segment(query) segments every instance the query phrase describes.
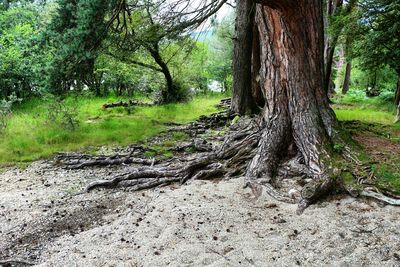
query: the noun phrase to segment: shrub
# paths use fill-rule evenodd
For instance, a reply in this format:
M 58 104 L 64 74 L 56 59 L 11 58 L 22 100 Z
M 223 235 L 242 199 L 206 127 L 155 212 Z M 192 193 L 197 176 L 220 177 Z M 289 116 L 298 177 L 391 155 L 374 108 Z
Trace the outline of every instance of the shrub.
M 73 101 L 73 103 L 69 103 L 65 100 L 57 97 L 51 100 L 48 106 L 47 111 L 47 118 L 46 123 L 50 124 L 54 124 L 68 130 L 74 130 L 78 127 L 79 123 L 78 116 L 79 114 L 77 104 L 76 106 L 77 101 Z
M 0 103 L 0 132 L 4 131 L 7 126 L 8 121 L 12 114 L 12 105 L 16 102 L 20 102 L 22 99 L 17 98 L 17 97 L 14 93 L 8 97 L 8 101 L 7 99 L 3 99 Z

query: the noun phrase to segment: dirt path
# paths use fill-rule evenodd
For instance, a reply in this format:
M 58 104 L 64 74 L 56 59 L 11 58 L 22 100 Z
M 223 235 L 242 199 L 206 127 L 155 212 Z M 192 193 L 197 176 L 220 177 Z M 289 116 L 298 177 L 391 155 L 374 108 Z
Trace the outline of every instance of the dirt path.
M 372 201 L 357 200 L 346 197 L 338 197 L 311 207 L 301 216 L 295 215 L 296 206 L 277 202 L 265 195 L 255 201 L 247 188 L 243 190 L 243 180 L 238 179 L 216 183 L 199 181 L 180 187 L 168 187 L 139 193 L 117 190 L 96 190 L 92 193 L 72 196 L 85 184 L 94 179 L 107 175 L 111 172 L 124 172 L 134 167 L 100 168 L 89 170 L 68 171 L 53 167 L 43 162 L 36 162 L 24 171 L 10 169 L 0 175 L 0 260 L 10 258 L 27 260 L 42 266 L 297 266 L 400 266 L 400 208 L 387 206 L 383 207 Z

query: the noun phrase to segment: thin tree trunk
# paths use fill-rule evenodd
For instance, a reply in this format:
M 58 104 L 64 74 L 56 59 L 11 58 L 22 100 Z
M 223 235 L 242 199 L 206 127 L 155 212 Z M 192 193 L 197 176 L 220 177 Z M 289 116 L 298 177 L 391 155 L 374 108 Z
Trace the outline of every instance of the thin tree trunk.
M 255 104 L 253 100 L 251 91 L 252 83 L 252 53 L 253 29 L 255 9 L 255 3 L 251 0 L 237 0 L 236 26 L 236 34 L 234 40 L 233 77 L 233 92 L 231 110 L 242 115 L 250 113 L 254 110 Z
M 325 80 L 324 85 L 325 83 L 325 89 L 328 94 L 329 95 L 332 78 L 333 64 L 333 62 L 334 54 L 337 43 L 338 37 L 337 39 L 335 35 L 329 42 L 326 49 L 327 52 L 325 64 Z
M 335 49 L 338 41 L 338 35 L 330 36 L 327 33 L 325 36 L 325 46 L 324 50 L 325 64 L 325 81 L 324 83 L 325 87 L 325 91 L 329 94 L 331 85 L 332 75 L 333 61 Z M 343 0 L 328 0 L 327 5 L 327 15 L 325 21 L 325 27 L 328 28 L 329 26 L 329 17 L 335 16 L 337 9 L 343 4 Z
M 397 88 L 395 98 L 395 103 L 397 107 L 397 113 L 395 121 L 395 123 L 400 122 L 400 78 L 399 76 L 397 83 Z
M 399 76 L 397 83 L 397 87 L 395 99 L 395 104 L 398 105 L 400 104 L 400 78 Z
M 346 66 L 346 70 L 343 85 L 342 90 L 342 94 L 344 95 L 348 92 L 350 83 L 351 70 L 352 66 L 351 62 L 348 62 Z
M 153 48 L 149 49 L 149 51 L 155 62 L 159 65 L 160 69 L 160 71 L 164 76 L 166 83 L 166 89 L 162 89 L 162 98 L 160 102 L 163 103 L 168 103 L 176 101 L 179 101 L 177 93 L 177 89 L 174 83 L 174 81 L 168 66 L 163 59 L 159 51 L 158 44 L 156 44 Z

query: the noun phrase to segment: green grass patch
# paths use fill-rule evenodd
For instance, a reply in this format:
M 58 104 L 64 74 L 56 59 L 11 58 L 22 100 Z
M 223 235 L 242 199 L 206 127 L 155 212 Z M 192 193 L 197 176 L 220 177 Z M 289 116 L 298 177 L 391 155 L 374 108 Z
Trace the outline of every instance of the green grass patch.
M 368 123 L 376 123 L 388 125 L 393 124 L 394 120 L 394 116 L 392 113 L 381 111 L 373 110 L 371 109 L 353 108 L 346 109 L 334 107 L 334 109 L 338 119 L 342 121 L 351 121 L 356 120 Z
M 398 157 L 395 164 L 388 163 L 376 165 L 371 166 L 374 173 L 378 179 L 377 184 L 378 188 L 382 189 L 383 190 L 387 190 L 397 195 L 400 195 L 400 172 L 398 163 L 400 159 Z
M 165 123 L 171 122 L 178 123 L 187 123 L 196 119 L 202 115 L 217 112 L 216 104 L 223 98 L 222 94 L 198 97 L 187 103 L 170 104 L 161 106 L 145 107 L 136 107 L 129 113 L 125 108 L 102 109 L 102 105 L 107 102 L 112 102 L 122 100 L 115 98 L 68 98 L 65 102 L 67 106 L 77 106 L 79 124 L 76 130 L 68 130 L 53 122 L 48 120 L 48 112 L 49 102 L 38 99 L 33 99 L 16 106 L 7 128 L 0 137 L 0 165 L 6 165 L 11 163 L 26 162 L 48 157 L 59 151 L 72 151 L 91 150 L 95 147 L 106 145 L 126 145 L 143 141 L 157 134 L 166 129 Z M 181 133 L 173 133 L 173 139 L 180 140 L 188 137 Z

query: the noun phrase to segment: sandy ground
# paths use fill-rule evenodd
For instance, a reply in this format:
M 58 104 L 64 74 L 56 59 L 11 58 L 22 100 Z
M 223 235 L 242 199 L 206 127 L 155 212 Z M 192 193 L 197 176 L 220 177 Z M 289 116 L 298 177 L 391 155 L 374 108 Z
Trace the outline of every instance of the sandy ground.
M 400 208 L 380 205 L 373 201 L 352 199 L 344 196 L 339 196 L 308 208 L 302 216 L 295 215 L 296 206 L 278 202 L 266 195 L 254 200 L 249 189 L 243 189 L 243 179 L 215 182 L 198 181 L 182 186 L 170 186 L 138 193 L 120 189 L 98 190 L 87 194 L 75 195 L 89 181 L 107 176 L 112 172 L 125 172 L 134 167 L 100 168 L 89 170 L 69 171 L 54 167 L 44 162 L 36 162 L 25 170 L 9 169 L 0 174 L 0 259 L 20 259 L 42 266 L 400 266 Z

